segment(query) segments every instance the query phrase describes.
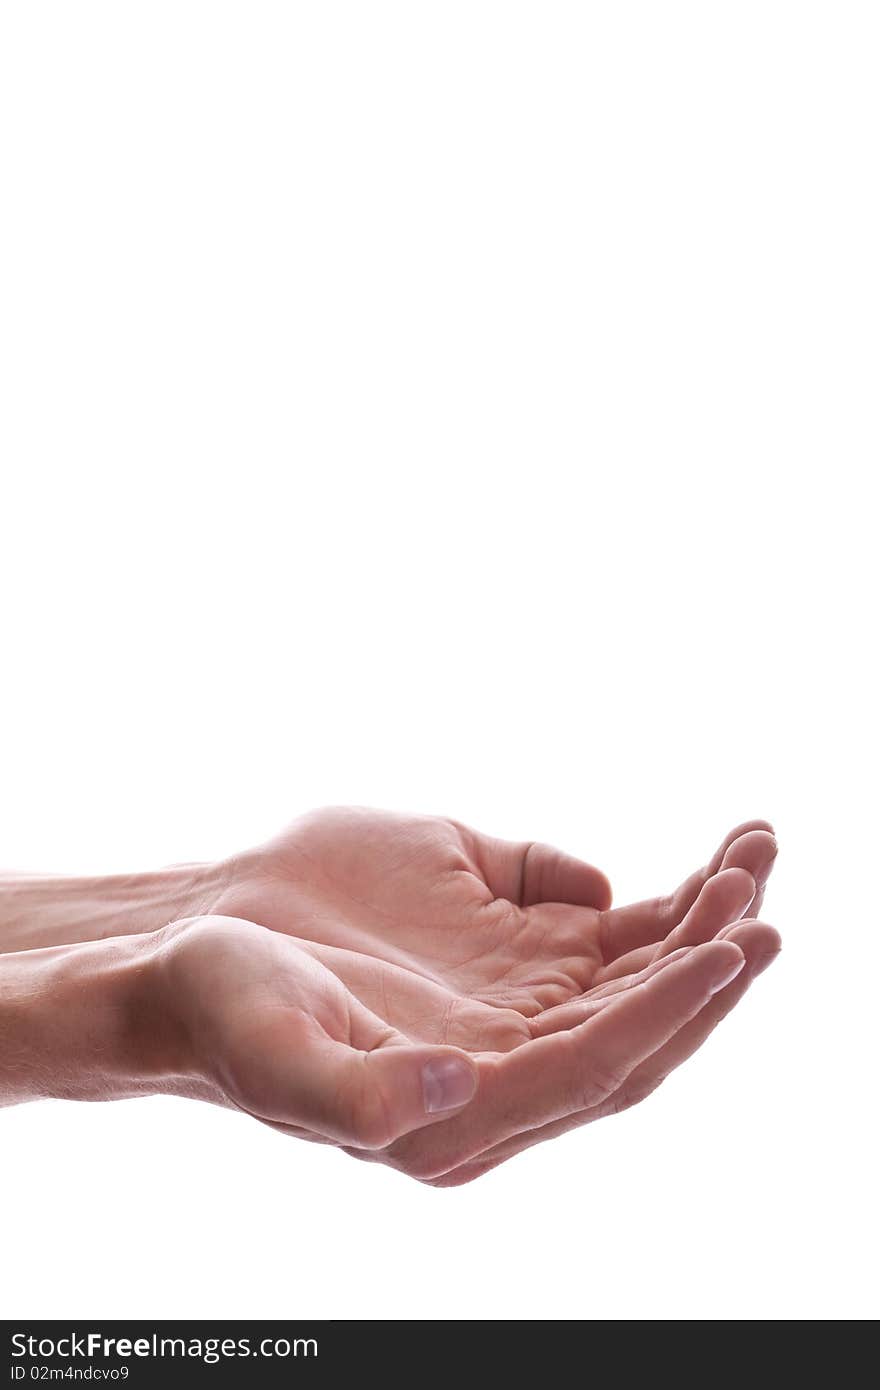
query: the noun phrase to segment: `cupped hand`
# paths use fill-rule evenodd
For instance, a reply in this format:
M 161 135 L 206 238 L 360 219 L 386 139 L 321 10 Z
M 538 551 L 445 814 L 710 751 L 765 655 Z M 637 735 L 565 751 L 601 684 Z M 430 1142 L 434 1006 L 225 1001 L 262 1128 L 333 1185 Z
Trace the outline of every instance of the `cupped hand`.
M 347 809 L 316 813 L 240 863 L 217 910 L 227 916 L 186 925 L 181 940 L 201 940 L 190 992 L 197 996 L 203 975 L 216 976 L 197 1035 L 213 1040 L 202 1052 L 224 1099 L 290 1132 L 341 1144 L 357 1155 L 379 1159 L 438 1186 L 467 1181 L 533 1143 L 641 1100 L 703 1040 L 780 948 L 774 929 L 753 920 L 776 852 L 768 824 L 750 821 L 729 835 L 711 861 L 671 895 L 611 911 L 609 884 L 598 870 L 546 847 L 491 840 L 450 821 Z M 233 914 L 252 919 L 278 934 L 263 933 Z M 317 1127 L 314 1109 L 320 1098 L 324 1119 Z
M 353 806 L 309 813 L 276 839 L 235 861 L 231 883 L 212 910 L 253 920 L 278 931 L 379 961 L 451 988 L 457 996 L 532 1017 L 610 979 L 650 964 L 661 943 L 692 908 L 704 884 L 721 870 L 740 869 L 737 888 L 728 887 L 738 916 L 757 916 L 776 850 L 771 827 L 764 821 L 747 822 L 730 833 L 707 866 L 691 875 L 673 894 L 611 911 L 611 888 L 603 872 L 545 844 L 504 841 L 481 834 L 449 819 L 402 815 Z M 705 940 L 692 925 L 689 941 Z

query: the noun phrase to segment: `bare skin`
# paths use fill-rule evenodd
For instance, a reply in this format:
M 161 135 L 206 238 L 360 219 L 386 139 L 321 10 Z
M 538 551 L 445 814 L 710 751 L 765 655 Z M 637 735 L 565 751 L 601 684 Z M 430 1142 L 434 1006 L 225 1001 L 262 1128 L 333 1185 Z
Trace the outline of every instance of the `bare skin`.
M 615 910 L 602 872 L 545 846 L 496 841 L 446 819 L 403 816 L 357 808 L 334 808 L 304 816 L 274 841 L 217 866 L 178 866 L 161 874 L 88 881 L 13 879 L 0 886 L 0 1019 L 0 1097 L 8 1103 L 45 1094 L 97 1099 L 165 1091 L 233 1106 L 293 1135 L 332 1144 L 439 1186 L 469 1181 L 530 1145 L 636 1103 L 696 1049 L 779 950 L 778 933 L 756 919 L 777 848 L 767 822 L 751 822 L 732 831 L 709 863 L 668 896 Z

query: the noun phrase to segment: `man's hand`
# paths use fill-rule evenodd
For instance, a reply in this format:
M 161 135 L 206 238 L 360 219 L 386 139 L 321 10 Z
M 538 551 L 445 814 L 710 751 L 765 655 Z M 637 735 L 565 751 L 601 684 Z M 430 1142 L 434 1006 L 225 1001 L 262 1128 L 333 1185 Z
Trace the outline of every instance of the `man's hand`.
M 80 979 L 94 974 L 98 1016 L 111 1020 L 125 1046 L 112 1083 L 82 1081 L 42 1093 L 90 1096 L 165 1090 L 235 1106 L 292 1135 L 332 1143 L 440 1186 L 468 1181 L 532 1144 L 641 1100 L 696 1049 L 780 948 L 773 929 L 754 920 L 776 851 L 769 825 L 751 821 L 730 834 L 709 863 L 668 896 L 612 910 L 608 883 L 599 871 L 548 847 L 492 840 L 447 820 L 338 808 L 305 817 L 274 842 L 195 876 L 198 914 L 148 932 L 149 912 L 142 910 L 133 927 L 147 935 L 6 957 L 7 981 L 49 968 L 63 980 L 65 950 L 75 952 Z M 126 983 L 122 1002 L 103 1003 L 102 977 Z M 42 1060 L 33 1072 L 44 1077 L 51 1048 L 37 1029 Z M 77 1071 L 75 1041 L 65 1047 L 67 1077 Z M 101 1040 L 85 1058 L 115 1055 Z M 136 1059 L 139 1044 L 149 1054 L 139 1076 Z M 23 998 L 41 989 L 25 982 Z
M 746 916 L 757 917 L 777 849 L 770 825 L 763 821 L 751 821 L 732 830 L 708 864 L 689 877 L 673 894 L 612 911 L 610 885 L 600 870 L 543 844 L 509 842 L 488 837 L 450 820 L 344 807 L 317 811 L 300 819 L 278 838 L 232 862 L 228 887 L 213 900 L 212 911 L 256 921 L 263 925 L 446 986 L 463 1002 L 474 1000 L 513 1012 L 520 1035 L 522 1020 L 572 1000 L 593 987 L 642 968 L 666 951 L 707 940 L 722 928 Z M 356 992 L 389 990 L 397 978 L 352 964 L 357 976 Z M 703 888 L 723 872 L 724 879 L 683 927 Z M 456 1043 L 457 1007 L 442 1022 L 447 1041 Z M 439 1027 L 436 1017 L 417 1026 Z
M 295 936 L 371 1014 L 393 1028 L 397 1040 L 457 1047 L 476 1060 L 480 1079 L 478 1098 L 457 1117 L 389 1145 L 348 1144 L 350 1151 L 387 1162 L 438 1185 L 467 1181 L 533 1143 L 638 1102 L 696 1049 L 780 950 L 778 933 L 756 919 L 777 849 L 769 824 L 752 821 L 732 830 L 707 865 L 693 874 L 671 895 L 612 910 L 609 884 L 599 870 L 546 846 L 495 841 L 448 820 L 402 816 L 356 808 L 340 808 L 309 814 L 276 840 L 240 860 L 217 909 Z M 611 1076 L 596 1077 L 600 1036 L 611 1020 L 629 1049 Z M 571 1048 L 578 1052 L 575 1069 L 584 1089 L 574 1105 L 569 1082 L 551 1079 Z M 665 1022 L 657 1000 L 677 983 L 675 1025 Z M 736 978 L 707 995 L 707 972 L 737 967 Z M 669 1032 L 659 1043 L 655 1032 L 639 1042 L 637 1016 Z M 529 1045 L 544 1038 L 543 1051 Z M 535 1061 L 531 1083 L 525 1069 Z

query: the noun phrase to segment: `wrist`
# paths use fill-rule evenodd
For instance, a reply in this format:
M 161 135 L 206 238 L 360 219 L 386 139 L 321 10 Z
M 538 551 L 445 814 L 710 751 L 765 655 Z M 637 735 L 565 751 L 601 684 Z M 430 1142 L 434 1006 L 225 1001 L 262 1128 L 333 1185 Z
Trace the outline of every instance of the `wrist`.
M 188 1036 L 163 989 L 162 932 L 72 945 L 29 950 L 0 957 L 0 1105 L 43 1098 L 89 1100 L 111 1100 L 161 1092 L 196 1093 Z
M 0 955 L 54 946 L 151 933 L 175 920 L 209 913 L 227 887 L 234 869 L 230 860 L 216 863 L 176 865 L 157 871 L 118 875 L 68 877 L 45 875 L 0 875 Z

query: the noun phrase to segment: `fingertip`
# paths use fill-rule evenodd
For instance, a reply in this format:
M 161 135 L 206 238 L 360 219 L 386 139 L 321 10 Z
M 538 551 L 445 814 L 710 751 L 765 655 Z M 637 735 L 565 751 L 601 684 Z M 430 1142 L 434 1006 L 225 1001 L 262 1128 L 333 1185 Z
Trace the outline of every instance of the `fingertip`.
M 701 971 L 710 995 L 716 992 L 730 982 L 742 969 L 745 964 L 745 954 L 737 943 L 726 939 L 715 939 L 693 947 L 689 955 L 687 963 L 689 969 Z
M 736 942 L 725 939 L 720 940 L 713 940 L 694 947 L 694 954 L 700 955 L 707 960 L 738 957 L 744 953 Z
M 754 875 L 746 867 L 734 865 L 720 870 L 713 882 L 723 882 L 731 884 L 741 884 L 743 889 L 748 888 L 754 889 L 756 885 Z
M 779 932 L 767 924 L 750 920 L 738 924 L 728 929 L 727 941 L 733 940 L 745 954 L 747 965 L 747 983 L 749 983 L 768 968 L 781 952 L 782 942 Z
M 710 983 L 710 995 L 714 994 L 727 986 L 742 970 L 746 963 L 746 956 L 739 946 L 732 942 L 722 942 L 718 945 L 725 949 L 723 956 L 719 953 L 715 955 Z
M 766 933 L 768 944 L 767 949 L 777 954 L 782 951 L 783 941 L 780 932 L 775 928 L 765 923 L 756 924 L 762 927 Z
M 553 847 L 536 842 L 526 851 L 520 902 L 524 907 L 551 902 L 587 907 L 601 911 L 607 910 L 612 900 L 612 890 L 608 878 L 599 868 Z
M 757 883 L 752 873 L 743 866 L 732 866 L 721 869 L 704 883 L 695 902 L 673 934 L 674 939 L 689 939 L 694 945 L 701 939 L 706 940 L 715 936 L 720 928 L 743 918 L 751 906 L 757 894 Z
M 719 869 L 725 871 L 732 868 L 741 868 L 747 870 L 757 880 L 765 880 L 776 856 L 778 848 L 774 835 L 765 828 L 750 830 L 740 836 L 728 846 Z
M 355 1079 L 349 1142 L 361 1150 L 384 1148 L 409 1133 L 464 1108 L 477 1092 L 478 1076 L 475 1061 L 460 1049 L 396 1043 L 390 1043 L 360 1054 L 365 1069 Z
M 722 848 L 730 845 L 743 834 L 755 829 L 772 829 L 768 821 L 757 818 L 753 818 L 740 823 L 728 830 L 721 842 Z
M 755 977 L 768 968 L 777 958 L 781 952 L 781 945 L 779 948 L 770 950 L 758 957 L 753 967 L 753 973 Z
M 757 881 L 749 868 L 741 865 L 732 865 L 721 868 L 718 873 L 708 880 L 702 891 L 701 896 L 723 896 L 731 901 L 742 902 L 744 909 L 752 903 L 757 889 Z
M 588 906 L 598 911 L 606 911 L 611 907 L 613 896 L 611 883 L 602 870 L 593 865 L 572 859 L 567 869 L 564 882 L 560 886 L 565 892 L 564 902 L 574 905 Z
M 766 831 L 772 834 L 775 833 L 773 824 L 768 820 L 761 818 L 754 818 L 744 822 L 733 830 L 730 834 L 730 839 L 738 838 L 742 835 L 754 831 Z
M 780 933 L 773 927 L 768 924 L 754 920 L 748 919 L 726 929 L 719 939 L 734 942 L 751 958 L 768 954 L 778 954 L 782 947 L 782 939 Z
M 425 1114 L 434 1115 L 460 1109 L 471 1101 L 476 1093 L 478 1082 L 477 1067 L 464 1053 L 441 1053 L 422 1064 L 421 1072 L 421 1087 Z
M 601 911 L 607 911 L 612 907 L 613 899 L 613 890 L 610 881 L 600 870 L 596 870 L 597 877 L 596 886 L 596 910 Z

